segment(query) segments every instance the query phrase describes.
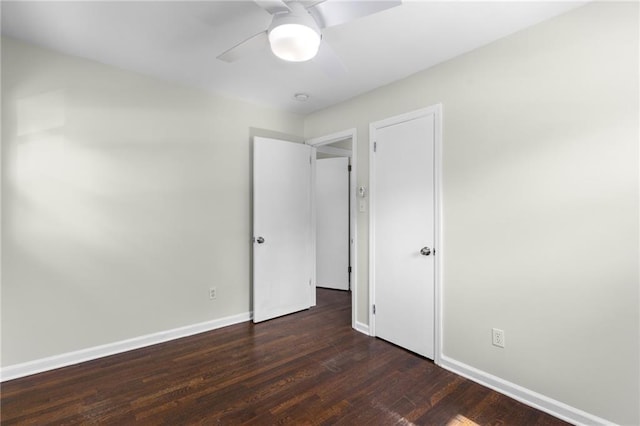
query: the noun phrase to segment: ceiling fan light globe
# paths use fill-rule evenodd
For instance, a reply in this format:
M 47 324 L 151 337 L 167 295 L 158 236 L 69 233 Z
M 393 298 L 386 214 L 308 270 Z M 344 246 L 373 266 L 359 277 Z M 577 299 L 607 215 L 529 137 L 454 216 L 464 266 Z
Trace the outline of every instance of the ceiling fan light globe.
M 321 40 L 320 33 L 308 26 L 300 24 L 291 23 L 276 26 L 270 30 L 268 36 L 272 52 L 281 59 L 293 62 L 300 62 L 309 60 L 316 56 L 318 52 Z

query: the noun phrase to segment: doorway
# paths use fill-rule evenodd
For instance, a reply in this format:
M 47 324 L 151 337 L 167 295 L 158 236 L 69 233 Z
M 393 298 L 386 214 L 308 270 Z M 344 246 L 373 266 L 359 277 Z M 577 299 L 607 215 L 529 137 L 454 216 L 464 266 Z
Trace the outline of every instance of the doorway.
M 356 329 L 357 295 L 357 242 L 355 190 L 357 172 L 356 155 L 356 128 L 308 140 L 307 144 L 315 148 L 316 152 L 316 157 L 313 187 L 315 203 L 319 202 L 316 179 L 318 170 L 318 164 L 326 159 L 337 159 L 348 160 L 347 166 L 348 180 L 348 201 L 347 205 L 348 211 L 347 221 L 344 225 L 348 225 L 347 246 L 342 256 L 347 255 L 346 259 L 340 259 L 340 269 L 344 269 L 346 264 L 345 275 L 342 276 L 351 290 L 351 299 L 352 327 Z M 324 271 L 318 269 L 322 262 L 317 262 L 314 281 L 318 286 L 331 287 L 317 279 L 322 279 Z M 319 237 L 316 229 L 314 229 L 313 244 L 319 252 L 323 248 L 319 246 L 323 241 L 325 236 Z M 313 222 L 317 223 L 319 218 L 315 217 Z M 314 205 L 314 213 L 319 209 Z M 338 234 L 335 238 L 341 238 Z M 341 160 L 335 161 L 340 164 Z
M 339 156 L 325 156 L 318 152 L 316 164 L 316 287 L 346 291 L 350 290 L 350 277 L 351 261 L 349 253 L 350 238 L 349 221 L 349 200 L 350 158 Z
M 430 359 L 435 359 L 439 345 L 439 268 L 441 251 L 439 241 L 440 218 L 439 185 L 439 163 L 441 136 L 441 106 L 437 105 L 375 122 L 370 125 L 370 295 L 371 300 L 370 331 L 372 335 L 391 342 Z

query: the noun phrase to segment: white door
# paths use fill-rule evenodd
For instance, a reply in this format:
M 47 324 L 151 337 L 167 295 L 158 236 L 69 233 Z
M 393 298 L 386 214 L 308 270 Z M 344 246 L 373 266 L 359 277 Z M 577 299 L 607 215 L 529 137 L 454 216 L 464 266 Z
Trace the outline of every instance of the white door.
M 435 216 L 434 157 L 436 116 L 433 112 L 400 116 L 372 124 L 372 139 L 375 143 L 372 155 L 372 231 L 373 241 L 372 258 L 373 292 L 375 311 L 373 318 L 375 335 L 428 358 L 434 358 L 435 287 L 434 234 Z
M 349 159 L 345 157 L 337 158 L 317 159 L 316 165 L 316 285 L 320 287 L 344 290 L 349 290 L 349 173 L 348 169 Z
M 253 166 L 253 310 L 254 322 L 259 322 L 309 308 L 311 304 L 311 296 L 314 254 L 315 249 L 312 244 L 311 162 L 313 152 L 311 146 L 268 138 L 254 137 Z

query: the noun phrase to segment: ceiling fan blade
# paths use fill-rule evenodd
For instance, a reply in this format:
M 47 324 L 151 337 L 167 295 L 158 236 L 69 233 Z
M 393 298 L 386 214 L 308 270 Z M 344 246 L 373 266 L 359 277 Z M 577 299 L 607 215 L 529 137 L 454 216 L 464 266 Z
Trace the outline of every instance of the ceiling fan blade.
M 246 56 L 250 56 L 253 54 L 265 49 L 269 44 L 266 30 L 259 33 L 247 39 L 217 56 L 217 59 L 227 62 L 234 62 Z
M 291 10 L 284 1 L 280 0 L 254 0 L 255 3 L 262 8 L 272 15 L 282 13 L 290 12 Z
M 329 27 L 349 22 L 359 18 L 401 5 L 403 0 L 381 0 L 377 1 L 365 0 L 338 1 L 326 0 L 307 9 L 321 28 Z
M 329 77 L 334 78 L 339 78 L 347 74 L 347 68 L 335 52 L 326 41 L 323 41 L 320 46 L 318 53 L 314 58 L 313 61 L 318 64 Z

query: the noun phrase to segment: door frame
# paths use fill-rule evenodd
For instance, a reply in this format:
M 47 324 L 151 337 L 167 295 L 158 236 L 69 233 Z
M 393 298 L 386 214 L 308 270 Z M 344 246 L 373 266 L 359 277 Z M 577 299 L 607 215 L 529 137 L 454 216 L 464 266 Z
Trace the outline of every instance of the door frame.
M 376 131 L 382 128 L 434 114 L 434 244 L 434 363 L 440 364 L 442 344 L 442 288 L 443 242 L 442 238 L 443 220 L 442 210 L 443 206 L 442 197 L 442 103 L 430 106 L 370 123 L 369 128 L 369 233 L 369 331 L 371 336 L 376 336 L 375 329 L 375 317 L 373 313 L 373 307 L 375 303 L 375 216 L 376 210 L 375 197 L 376 193 L 374 144 L 376 140 Z
M 358 269 L 357 266 L 358 260 L 357 255 L 358 251 L 357 246 L 357 206 L 356 193 L 357 171 L 357 131 L 354 127 L 346 130 L 310 139 L 304 142 L 320 151 L 328 152 L 333 151 L 337 154 L 341 154 L 350 157 L 351 168 L 350 185 L 349 191 L 350 205 L 349 219 L 350 223 L 350 254 L 352 271 L 351 276 L 351 285 L 352 301 L 351 305 L 352 317 L 352 328 L 358 330 L 356 318 L 357 308 Z M 313 247 L 316 247 L 317 239 L 315 227 L 316 223 L 315 210 L 316 188 L 315 173 L 315 166 L 314 164 L 312 182 L 312 210 L 313 220 L 312 243 Z M 325 145 L 349 139 L 351 140 L 351 150 L 350 154 L 345 150 L 330 147 L 320 148 Z M 313 281 L 313 287 L 315 290 L 316 282 L 316 264 L 314 261 Z M 312 301 L 315 306 L 315 291 Z

